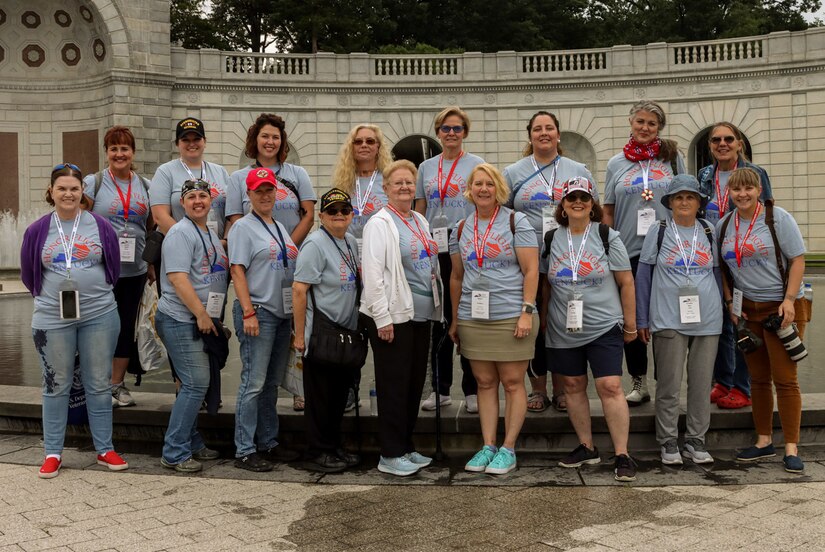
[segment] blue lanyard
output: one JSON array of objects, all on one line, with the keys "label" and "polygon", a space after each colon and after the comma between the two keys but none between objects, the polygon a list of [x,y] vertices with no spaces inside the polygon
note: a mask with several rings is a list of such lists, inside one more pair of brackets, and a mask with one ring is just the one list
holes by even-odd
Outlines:
[{"label": "blue lanyard", "polygon": [[286,247],[285,239],[277,223],[274,224],[276,230],[278,234],[278,238],[277,239],[266,223],[258,214],[253,211],[252,213],[264,227],[273,239],[277,242],[281,249],[283,253],[283,267],[288,268],[287,250]]},{"label": "blue lanyard", "polygon": [[214,255],[214,261],[210,262],[209,260],[208,249],[200,228],[187,214],[185,218],[189,220],[195,226],[197,233],[201,240],[204,250],[204,255],[208,263],[210,263],[210,273],[214,272],[214,268],[217,263],[218,259],[217,249],[212,239],[211,232],[207,229],[208,236],[213,249]]},{"label": "blue lanyard", "polygon": [[321,226],[322,229],[332,241],[346,265],[353,274],[356,279],[360,277],[357,270],[357,266],[353,252],[345,237],[344,240],[349,256],[345,255],[337,243],[335,239],[325,227]]}]

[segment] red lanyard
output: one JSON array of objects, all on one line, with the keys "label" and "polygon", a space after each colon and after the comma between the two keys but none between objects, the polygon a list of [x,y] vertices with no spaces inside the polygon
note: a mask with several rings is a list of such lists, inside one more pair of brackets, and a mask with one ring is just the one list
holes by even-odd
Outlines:
[{"label": "red lanyard", "polygon": [[723,217],[727,209],[729,202],[729,195],[730,189],[726,186],[724,197],[720,197],[721,195],[721,191],[718,170],[714,172],[715,178],[715,187],[717,203],[719,211],[719,215],[720,219]]},{"label": "red lanyard", "polygon": [[747,240],[750,235],[761,210],[762,204],[758,202],[749,226],[743,238],[741,249],[739,245],[739,230],[740,220],[738,211],[734,214],[735,234],[735,242],[734,246],[736,259],[738,267],[741,267],[742,252]]},{"label": "red lanyard", "polygon": [[495,221],[497,215],[501,206],[497,206],[491,218],[488,226],[480,243],[478,238],[479,234],[478,229],[478,212],[476,209],[474,224],[474,229],[473,244],[477,258],[478,266],[481,270],[483,264],[484,256],[484,250],[490,233]]},{"label": "red lanyard", "polygon": [[464,153],[462,150],[461,152],[454,162],[447,176],[446,183],[445,181],[442,187],[443,169],[443,153],[439,159],[438,170],[438,190],[442,205],[445,197],[453,174],[460,160]]},{"label": "red lanyard", "polygon": [[132,183],[131,172],[130,173],[129,182],[127,192],[125,198],[119,187],[116,179],[110,168],[109,173],[112,180],[115,188],[124,207],[124,219],[127,223],[128,221],[129,212],[131,200]]},{"label": "red lanyard", "polygon": [[422,243],[424,248],[427,253],[428,257],[432,257],[430,242],[427,235],[422,230],[415,215],[413,213],[413,219],[415,222],[418,232],[409,224],[404,216],[395,208],[391,205],[387,204],[387,208],[399,218],[407,227],[416,238]]}]

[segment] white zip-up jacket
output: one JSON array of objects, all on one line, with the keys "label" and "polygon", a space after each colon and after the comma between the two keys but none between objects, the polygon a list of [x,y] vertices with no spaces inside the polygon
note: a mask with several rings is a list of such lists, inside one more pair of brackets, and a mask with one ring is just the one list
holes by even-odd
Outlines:
[{"label": "white zip-up jacket", "polygon": [[[377,328],[381,328],[391,324],[400,324],[412,320],[414,315],[413,298],[402,264],[400,246],[400,236],[390,213],[386,207],[371,217],[363,228],[362,262],[363,290],[361,298],[360,312],[372,318]],[[423,231],[429,235],[429,224],[425,217],[413,210],[413,214]],[[433,319],[441,321],[443,300],[433,314]],[[439,265],[435,259],[436,275],[440,281]]]}]

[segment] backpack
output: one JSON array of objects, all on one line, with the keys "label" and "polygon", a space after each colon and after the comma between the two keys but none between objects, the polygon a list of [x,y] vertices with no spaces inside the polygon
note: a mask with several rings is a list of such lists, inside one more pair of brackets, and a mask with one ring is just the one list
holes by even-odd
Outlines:
[{"label": "backpack", "polygon": [[[103,171],[95,172],[95,188],[94,186],[95,194],[95,198],[97,198],[98,193],[102,185],[103,175]],[[148,194],[149,192],[150,183],[147,179],[140,175],[137,175],[141,182],[143,186],[146,193]]]},{"label": "backpack", "polygon": [[[609,255],[610,246],[609,245],[609,226],[603,223],[599,223],[599,227],[598,231],[605,251],[605,255]],[[542,258],[548,257],[550,252],[551,247],[555,233],[558,228],[554,228],[545,233],[544,238],[544,250],[542,254]]]},{"label": "backpack", "polygon": [[[514,220],[515,212],[511,211],[509,219],[511,232],[515,237],[515,224]],[[460,241],[462,233],[466,220],[467,219],[463,219],[459,224],[457,230],[457,241]]]},{"label": "backpack", "polygon": [[[667,222],[664,220],[660,220],[657,238],[656,257],[657,259],[664,237],[667,226]],[[714,244],[712,234],[712,230],[709,224],[703,218],[697,218],[703,229],[710,246],[712,253]],[[656,264],[652,264],[653,268],[655,269]],[[721,240],[720,242],[720,248],[721,246]]]}]

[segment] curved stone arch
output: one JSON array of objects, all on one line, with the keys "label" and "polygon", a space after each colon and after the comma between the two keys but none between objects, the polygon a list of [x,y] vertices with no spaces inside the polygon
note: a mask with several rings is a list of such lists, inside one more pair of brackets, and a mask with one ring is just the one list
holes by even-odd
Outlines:
[{"label": "curved stone arch", "polygon": [[111,0],[90,0],[90,4],[96,9],[104,24],[108,32],[108,37],[101,37],[108,40],[111,51],[114,68],[127,69],[132,67],[131,53],[130,50],[131,38],[121,10],[115,1]]}]

